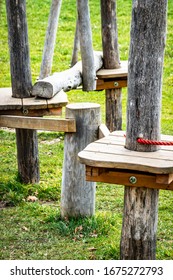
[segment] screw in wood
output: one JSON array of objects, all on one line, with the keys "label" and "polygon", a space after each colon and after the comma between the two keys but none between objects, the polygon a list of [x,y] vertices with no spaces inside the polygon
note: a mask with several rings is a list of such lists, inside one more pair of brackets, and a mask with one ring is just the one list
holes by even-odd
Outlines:
[{"label": "screw in wood", "polygon": [[135,176],[131,176],[129,179],[129,182],[133,184],[136,184],[137,182],[137,178]]},{"label": "screw in wood", "polygon": [[120,84],[118,82],[114,82],[114,86],[118,86]]}]

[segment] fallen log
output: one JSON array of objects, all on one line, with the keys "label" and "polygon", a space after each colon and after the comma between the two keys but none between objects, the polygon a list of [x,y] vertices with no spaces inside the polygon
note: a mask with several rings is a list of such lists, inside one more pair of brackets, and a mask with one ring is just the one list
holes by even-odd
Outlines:
[{"label": "fallen log", "polygon": [[[73,67],[61,72],[56,72],[52,75],[36,82],[33,87],[32,90],[32,95],[44,98],[48,98],[49,99],[62,90],[66,92],[76,88],[82,84],[82,62],[80,61],[73,66]],[[102,67],[103,63],[102,52],[94,52],[94,57],[95,71],[97,71]]]}]

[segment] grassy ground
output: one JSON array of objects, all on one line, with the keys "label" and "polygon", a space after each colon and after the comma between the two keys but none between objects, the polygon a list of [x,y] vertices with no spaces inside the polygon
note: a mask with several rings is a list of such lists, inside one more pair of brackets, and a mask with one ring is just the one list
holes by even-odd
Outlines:
[{"label": "grassy ground", "polygon": [[[95,217],[84,219],[61,221],[60,216],[60,200],[63,154],[63,133],[38,132],[39,144],[40,170],[41,179],[39,184],[31,185],[22,185],[17,175],[15,132],[0,130],[0,157],[1,161],[0,178],[0,206],[14,206],[2,208],[0,212],[0,259],[119,259],[119,246],[122,222],[123,198],[123,187],[98,183],[96,197],[96,213]],[[27,4],[29,34],[31,61],[33,84],[39,73],[45,33],[51,0],[39,1],[29,0]],[[74,35],[76,11],[75,6],[76,0],[64,0],[61,12],[52,72],[66,69],[70,64]],[[173,76],[173,35],[171,31],[173,27],[173,2],[169,0],[167,42],[165,53],[165,58],[163,82],[162,133],[173,134],[173,127],[172,123],[173,115],[173,100],[172,96]],[[173,259],[173,221],[172,217],[173,211],[173,193],[168,191],[160,191],[158,232],[157,239],[157,259]],[[122,61],[128,58],[131,0],[118,0],[118,14],[119,44]],[[3,3],[0,24],[0,87],[6,87],[10,86],[9,60],[7,38],[7,28],[4,3]],[[99,1],[91,0],[90,3],[94,50],[101,50],[100,20]],[[104,122],[104,92],[93,92],[87,93],[80,91],[72,91],[68,93],[69,102],[91,101],[101,104],[103,118]],[[123,92],[123,129],[125,129],[126,97],[126,88]],[[26,201],[29,194],[37,197],[38,201],[33,203]]]}]

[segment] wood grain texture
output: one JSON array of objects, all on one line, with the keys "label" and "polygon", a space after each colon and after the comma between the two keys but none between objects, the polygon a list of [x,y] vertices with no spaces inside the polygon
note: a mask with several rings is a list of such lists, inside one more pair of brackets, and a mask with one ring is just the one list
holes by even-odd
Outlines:
[{"label": "wood grain texture", "polygon": [[8,35],[10,55],[10,68],[11,72],[12,92],[12,97],[29,97],[31,94],[32,83],[31,80],[30,59],[29,54],[28,31],[27,25],[26,10],[26,0],[22,1],[10,0],[6,0],[7,19],[8,25]]},{"label": "wood grain texture", "polygon": [[[163,0],[153,1],[144,0],[140,1],[133,1],[132,10],[131,33],[128,74],[128,92],[127,121],[126,144],[126,148],[130,150],[144,152],[153,152],[160,148],[154,145],[139,145],[136,140],[140,135],[145,139],[156,140],[160,140],[160,119],[161,107],[162,77],[164,50],[165,46],[166,30],[167,1]],[[159,191],[154,189],[146,188],[134,188],[125,187],[123,222],[121,240],[121,259],[136,259],[147,260],[156,258],[156,238],[158,214],[158,207]],[[156,169],[158,165],[159,159],[155,163]]]},{"label": "wood grain texture", "polygon": [[82,70],[83,76],[82,74],[83,79],[82,83],[83,89],[83,91],[88,91],[95,90],[96,88],[96,72],[94,64],[94,57],[92,41],[92,33],[90,21],[89,1],[87,0],[77,0],[77,7],[78,15],[79,27],[80,47],[82,62]]},{"label": "wood grain texture", "polygon": [[[116,8],[116,0],[101,0],[101,16],[102,36],[103,58],[104,64],[104,68],[109,69],[120,68],[120,62],[118,44],[118,33],[117,29]],[[106,89],[106,124],[109,130],[112,131],[116,130],[120,130],[122,126],[122,111],[121,92],[121,88],[117,89]]]},{"label": "wood grain texture", "polygon": [[78,103],[74,104],[67,105],[66,114],[66,118],[72,119],[76,119],[76,133],[66,133],[64,141],[64,154],[63,171],[62,180],[61,203],[61,214],[62,218],[69,217],[92,216],[95,212],[95,183],[91,182],[86,182],[85,177],[85,166],[80,163],[78,157],[78,153],[83,150],[86,145],[92,142],[98,138],[98,130],[100,123],[100,105],[91,103]]},{"label": "wood grain texture", "polygon": [[44,46],[43,54],[42,59],[41,67],[40,72],[39,79],[42,79],[50,75],[51,73],[52,64],[54,51],[56,39],[56,35],[58,27],[58,23],[61,6],[62,0],[52,0],[48,24],[45,41]]},{"label": "wood grain texture", "polygon": [[[148,172],[156,174],[166,174],[173,173],[173,146],[161,146],[160,150],[153,152],[142,152],[132,151],[125,148],[125,139],[124,135],[126,132],[120,131],[118,132],[114,132],[105,137],[90,144],[82,151],[79,154],[80,161],[86,165],[98,167],[123,169],[130,170],[137,170],[143,172]],[[163,134],[163,139],[172,139],[173,137],[170,136],[166,138]]]},{"label": "wood grain texture", "polygon": [[48,118],[50,119],[35,117],[30,117],[10,116],[6,116],[0,115],[0,127],[18,128],[27,129],[45,130],[50,131],[54,131],[71,132],[75,132],[76,130],[76,128],[75,121],[71,119],[57,119]]},{"label": "wood grain texture", "polygon": [[[82,68],[83,67],[81,61],[79,61],[79,62],[69,69],[61,72],[56,72],[52,75],[36,82],[33,87],[32,90],[32,95],[35,96],[45,98],[51,98],[62,90],[66,92],[76,88],[82,84],[84,71]],[[101,52],[94,52],[94,58],[93,63],[94,61],[94,67],[95,71],[99,70],[102,66],[103,65],[102,54]]]}]

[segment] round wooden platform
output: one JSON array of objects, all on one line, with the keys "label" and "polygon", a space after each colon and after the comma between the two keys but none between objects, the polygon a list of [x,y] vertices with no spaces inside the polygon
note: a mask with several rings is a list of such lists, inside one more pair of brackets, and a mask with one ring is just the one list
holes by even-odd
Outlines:
[{"label": "round wooden platform", "polygon": [[[126,185],[131,185],[167,189],[173,189],[173,146],[161,146],[161,149],[155,152],[136,152],[128,150],[124,147],[125,145],[125,138],[124,136],[125,132],[120,131],[118,132],[116,131],[103,138],[92,143],[87,146],[84,150],[79,153],[79,161],[87,166],[87,180],[94,181],[107,182]],[[166,136],[162,135],[162,140],[169,141],[173,141],[173,136]],[[136,177],[136,182],[132,180],[134,179],[130,177]]]},{"label": "round wooden platform", "polygon": [[66,106],[68,102],[67,96],[65,92],[63,91],[60,92],[52,98],[48,100],[39,98],[32,97],[30,98],[13,98],[12,96],[12,92],[11,88],[0,88],[0,115],[17,115],[34,116],[55,115],[61,115],[61,111],[62,107]]}]

